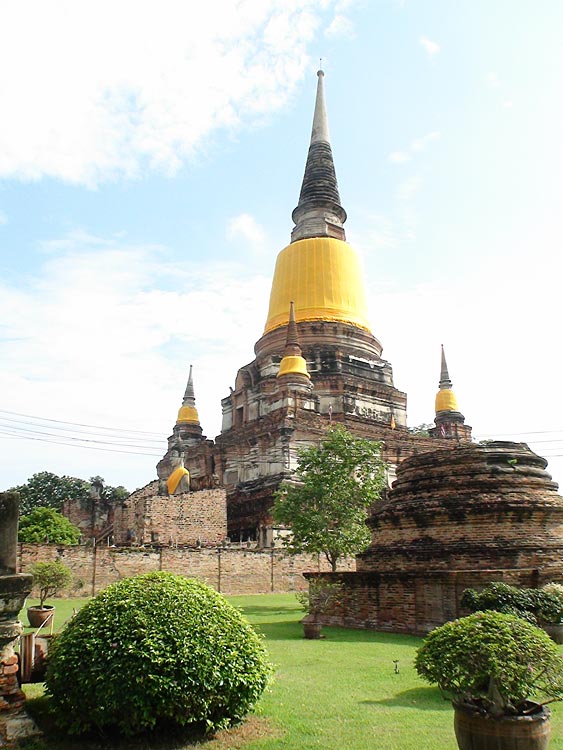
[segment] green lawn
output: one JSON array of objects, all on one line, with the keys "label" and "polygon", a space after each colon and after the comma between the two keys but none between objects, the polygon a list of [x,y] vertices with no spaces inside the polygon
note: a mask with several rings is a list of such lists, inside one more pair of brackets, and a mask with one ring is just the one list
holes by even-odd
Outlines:
[{"label": "green lawn", "polygon": [[[276,670],[274,683],[259,705],[256,715],[241,727],[221,734],[214,740],[204,743],[206,750],[309,750],[320,748],[327,750],[452,750],[456,745],[453,729],[453,713],[449,703],[443,700],[437,689],[428,686],[418,678],[412,665],[415,650],[421,640],[414,637],[325,627],[326,638],[319,641],[304,641],[299,621],[302,614],[293,595],[229,597],[264,637]],[[563,750],[563,706],[555,704],[553,710],[551,750]],[[86,600],[57,600],[57,627]],[[185,742],[160,740],[132,744],[136,748],[158,747],[162,749],[185,747]],[[33,742],[33,750],[62,750],[63,743]],[[26,690],[30,697],[41,694],[42,686],[29,686]],[[67,748],[85,748],[84,743],[69,744]],[[393,660],[398,660],[398,675]]]}]

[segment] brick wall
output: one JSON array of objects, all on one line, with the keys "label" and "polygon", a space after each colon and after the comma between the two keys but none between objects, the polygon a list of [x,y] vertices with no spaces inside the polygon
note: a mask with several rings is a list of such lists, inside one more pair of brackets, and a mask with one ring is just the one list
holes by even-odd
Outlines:
[{"label": "brick wall", "polygon": [[155,481],[130,495],[124,503],[115,509],[114,520],[114,536],[116,544],[124,544],[133,539],[142,545],[151,543],[189,545],[196,546],[199,542],[203,545],[215,546],[227,537],[226,494],[224,489],[208,489],[171,496],[158,495],[158,482]]},{"label": "brick wall", "polygon": [[423,635],[445,622],[467,614],[461,607],[460,600],[463,591],[469,587],[480,589],[491,581],[503,581],[517,586],[536,587],[550,580],[543,575],[544,571],[529,568],[516,570],[510,569],[451,571],[426,571],[418,573],[384,572],[369,571],[352,573],[323,574],[323,578],[344,584],[342,594],[331,610],[318,618],[325,624]]},{"label": "brick wall", "polygon": [[[245,547],[204,547],[200,549],[187,547],[144,548],[140,547],[74,546],[20,544],[18,551],[18,571],[25,572],[33,562],[59,559],[73,571],[73,585],[62,595],[89,596],[97,593],[110,584],[124,577],[152,571],[163,570],[200,579],[220,592],[227,594],[252,594],[276,592],[282,593],[306,588],[307,584],[302,572],[325,572],[330,569],[326,561],[316,556],[301,555],[290,557],[282,549],[258,550]],[[339,567],[341,571],[355,571],[355,560],[351,558],[343,561]]]}]

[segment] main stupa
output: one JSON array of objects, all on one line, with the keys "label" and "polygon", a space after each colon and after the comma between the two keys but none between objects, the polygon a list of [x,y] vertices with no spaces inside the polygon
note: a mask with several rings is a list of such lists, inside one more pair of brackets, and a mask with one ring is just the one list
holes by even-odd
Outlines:
[{"label": "main stupa", "polygon": [[[317,441],[334,421],[358,436],[382,441],[384,458],[388,462],[390,482],[394,477],[394,467],[403,459],[418,452],[455,445],[471,438],[471,428],[466,425],[454,399],[440,401],[440,413],[431,436],[412,435],[407,429],[406,394],[395,387],[391,364],[382,357],[382,346],[373,333],[368,318],[364,276],[359,258],[346,239],[344,224],[348,216],[341,203],[329,134],[324,87],[324,72],[319,70],[312,133],[298,205],[292,214],[294,224],[290,244],[279,253],[274,271],[268,313],[262,335],[255,344],[255,359],[239,369],[231,393],[222,400],[222,433],[213,441],[203,437],[197,414],[191,369],[186,394],[164,458],[159,465],[159,476],[166,476],[170,455],[180,449],[194,489],[216,486],[225,487],[227,499],[228,535],[234,541],[254,539],[262,546],[271,546],[276,534],[269,516],[275,490],[296,468],[298,450]],[[448,393],[452,393],[448,374]]]}]

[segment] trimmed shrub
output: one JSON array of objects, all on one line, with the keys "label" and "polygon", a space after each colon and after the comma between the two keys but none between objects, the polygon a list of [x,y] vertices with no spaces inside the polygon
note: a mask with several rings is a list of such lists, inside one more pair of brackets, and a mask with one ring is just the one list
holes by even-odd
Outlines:
[{"label": "trimmed shrub", "polygon": [[419,675],[429,682],[437,684],[454,702],[473,703],[494,714],[519,714],[526,706],[526,701],[532,699],[543,703],[563,699],[563,661],[557,647],[543,631],[517,616],[487,610],[447,623],[431,632],[417,652],[415,667]]},{"label": "trimmed shrub", "polygon": [[46,687],[57,723],[72,735],[107,728],[129,736],[153,728],[158,724],[188,725],[198,731],[215,731],[240,720],[250,711],[266,687],[271,670],[261,641],[242,615],[219,594],[201,582],[160,571],[124,579],[110,586],[87,604],[53,641],[46,677]]}]

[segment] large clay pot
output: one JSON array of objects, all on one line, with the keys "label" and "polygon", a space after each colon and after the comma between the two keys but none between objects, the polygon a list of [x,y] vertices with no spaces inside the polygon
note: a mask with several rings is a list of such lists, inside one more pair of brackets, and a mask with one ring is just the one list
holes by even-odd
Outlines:
[{"label": "large clay pot", "polygon": [[54,617],[54,607],[49,605],[45,605],[42,607],[28,607],[27,612],[28,620],[31,627],[37,628],[48,622],[52,618]]},{"label": "large clay pot", "polygon": [[460,750],[547,750],[549,744],[550,730],[550,712],[549,708],[537,706],[537,711],[529,715],[523,716],[502,716],[497,718],[481,712],[474,706],[454,703],[455,714],[454,725],[457,742]]},{"label": "large clay pot", "polygon": [[563,644],[563,624],[542,623],[542,627],[545,631],[552,639],[555,643],[559,644]]},{"label": "large clay pot", "polygon": [[319,639],[321,636],[322,624],[317,622],[307,622],[303,621],[304,634],[304,638],[309,639]]}]

